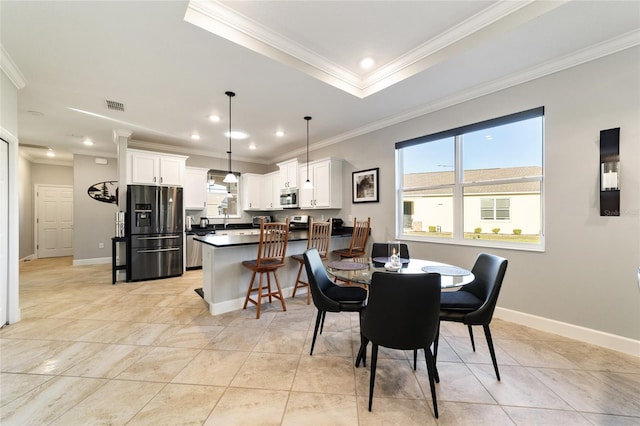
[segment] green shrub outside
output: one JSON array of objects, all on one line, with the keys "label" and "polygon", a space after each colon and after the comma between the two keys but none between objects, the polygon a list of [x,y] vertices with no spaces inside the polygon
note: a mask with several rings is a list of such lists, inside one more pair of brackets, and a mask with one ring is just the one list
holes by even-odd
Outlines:
[{"label": "green shrub outside", "polygon": [[474,228],[474,233],[479,234],[482,232],[482,228],[480,227],[476,227],[478,228]]},{"label": "green shrub outside", "polygon": [[515,228],[517,229],[513,229],[513,234],[516,235],[521,235],[522,231],[523,230],[519,229]]},{"label": "green shrub outside", "polygon": [[500,230],[500,228],[492,228],[492,232],[495,234],[498,234]]}]

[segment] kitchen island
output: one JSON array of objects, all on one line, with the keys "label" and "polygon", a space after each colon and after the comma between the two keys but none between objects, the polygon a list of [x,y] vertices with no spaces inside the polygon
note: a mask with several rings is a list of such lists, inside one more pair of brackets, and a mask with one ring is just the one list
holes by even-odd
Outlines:
[{"label": "kitchen island", "polygon": [[[207,235],[194,237],[194,240],[203,244],[202,256],[203,276],[203,298],[208,303],[210,314],[217,315],[236,310],[242,309],[252,272],[242,265],[242,261],[256,259],[260,235]],[[306,249],[308,237],[308,230],[290,231],[286,252],[285,265],[276,271],[284,297],[291,297],[299,264],[296,260],[289,259],[291,255],[303,253]],[[332,234],[330,250],[347,248],[350,242],[351,230],[346,230]]]}]

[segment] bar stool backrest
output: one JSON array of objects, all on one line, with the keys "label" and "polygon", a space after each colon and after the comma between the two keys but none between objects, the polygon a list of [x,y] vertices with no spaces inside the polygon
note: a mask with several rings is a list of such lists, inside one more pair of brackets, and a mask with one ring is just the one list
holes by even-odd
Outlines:
[{"label": "bar stool backrest", "polygon": [[313,222],[313,219],[311,223],[307,249],[316,248],[319,254],[322,259],[326,259],[329,252],[330,241],[331,237],[331,222]]},{"label": "bar stool backrest", "polygon": [[264,220],[261,221],[261,228],[259,245],[258,250],[257,265],[258,267],[267,265],[271,266],[284,265],[285,254],[288,240],[289,226],[289,220],[288,217],[285,223],[264,223]]}]

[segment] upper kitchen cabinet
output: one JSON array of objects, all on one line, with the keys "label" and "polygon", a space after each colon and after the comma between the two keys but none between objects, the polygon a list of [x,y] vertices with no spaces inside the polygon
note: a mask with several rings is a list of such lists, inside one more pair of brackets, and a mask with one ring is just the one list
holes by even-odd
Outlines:
[{"label": "upper kitchen cabinet", "polygon": [[128,169],[128,184],[154,185],[171,186],[183,186],[184,182],[186,157],[177,155],[156,153],[148,151],[142,151],[127,149]]},{"label": "upper kitchen cabinet", "polygon": [[280,181],[277,190],[288,188],[297,188],[298,176],[298,163],[297,159],[293,159],[281,163],[277,163],[280,170]]},{"label": "upper kitchen cabinet", "polygon": [[242,183],[242,194],[243,210],[262,210],[263,175],[249,173],[245,173],[241,175]]},{"label": "upper kitchen cabinet", "polygon": [[184,192],[184,202],[186,210],[201,210],[206,208],[207,200],[207,177],[208,169],[204,168],[186,167],[185,169]]},{"label": "upper kitchen cabinet", "polygon": [[279,196],[280,186],[280,172],[274,172],[263,175],[262,188],[263,188],[262,195],[262,207],[267,210],[275,210],[280,209],[280,200]]},{"label": "upper kitchen cabinet", "polygon": [[[342,208],[342,160],[330,158],[308,163],[309,171],[309,178],[313,184],[313,189],[299,189],[300,203],[300,208],[305,209],[315,208],[318,209],[337,209]],[[300,167],[299,182],[306,181],[307,171],[307,164]]]}]

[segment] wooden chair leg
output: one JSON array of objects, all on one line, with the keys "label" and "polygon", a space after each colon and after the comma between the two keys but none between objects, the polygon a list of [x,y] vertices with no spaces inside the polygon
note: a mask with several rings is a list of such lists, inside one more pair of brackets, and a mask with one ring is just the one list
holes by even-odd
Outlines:
[{"label": "wooden chair leg", "polygon": [[294,286],[294,289],[292,294],[292,298],[294,298],[296,294],[296,292],[299,286],[298,284],[300,283],[300,276],[301,276],[304,264],[301,263],[299,266],[298,272],[296,278]]},{"label": "wooden chair leg", "polygon": [[284,311],[286,311],[286,306],[282,291],[281,290],[281,286],[280,286],[276,271],[273,271],[273,273],[276,283],[278,294],[278,296],[276,296],[281,302],[283,310]]},{"label": "wooden chair leg", "polygon": [[247,291],[243,307],[243,309],[246,309],[248,302],[249,302],[251,293],[253,286],[256,273],[256,271],[254,271],[252,275],[249,287]]},{"label": "wooden chair leg", "polygon": [[267,294],[269,302],[270,303],[272,303],[272,295],[271,284],[270,275],[268,271],[267,274]]},{"label": "wooden chair leg", "polygon": [[259,279],[258,295],[257,300],[257,308],[256,319],[260,319],[261,305],[262,294],[263,282],[263,274],[261,271]]}]

